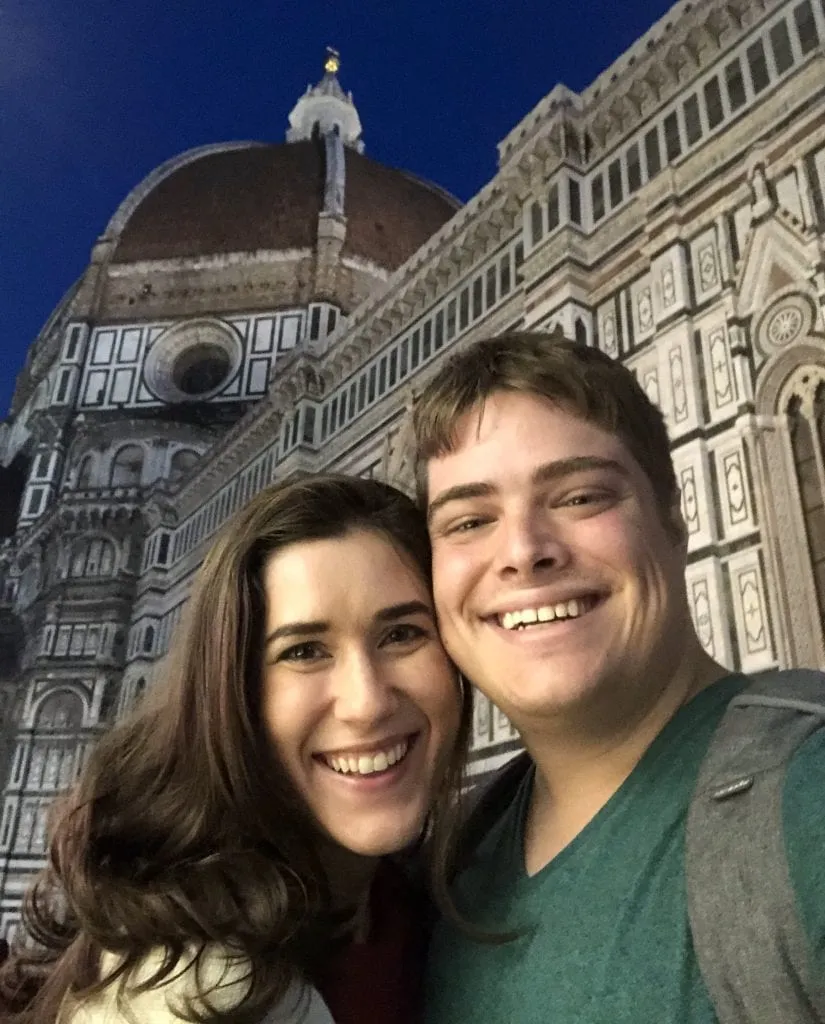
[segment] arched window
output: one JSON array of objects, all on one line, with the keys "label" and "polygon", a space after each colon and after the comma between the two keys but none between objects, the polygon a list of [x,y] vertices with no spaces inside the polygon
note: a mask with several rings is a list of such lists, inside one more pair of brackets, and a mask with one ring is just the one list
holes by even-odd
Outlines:
[{"label": "arched window", "polygon": [[[39,707],[35,719],[35,734],[25,778],[24,789],[28,792],[50,793],[52,798],[57,791],[65,789],[74,782],[80,762],[76,735],[83,723],[83,703],[79,696],[69,691],[64,690],[51,693]],[[38,810],[27,829],[23,829],[22,847],[17,843],[19,849],[42,851],[45,847],[45,815],[48,805],[46,801],[31,805]]]},{"label": "arched window", "polygon": [[87,453],[83,458],[79,465],[77,477],[77,489],[87,489],[91,487],[93,483],[94,457],[91,453]]},{"label": "arched window", "polygon": [[70,575],[74,577],[82,577],[109,576],[113,574],[115,567],[115,548],[112,542],[103,538],[84,538],[75,545],[70,564]]},{"label": "arched window", "polygon": [[[793,394],[787,407],[794,460],[820,616],[825,623],[825,376],[812,371],[809,377],[802,376],[801,383],[808,394]],[[814,388],[806,389],[804,385],[813,383],[820,377]]]},{"label": "arched window", "polygon": [[112,464],[111,477],[111,487],[128,487],[140,485],[143,463],[143,449],[136,445],[127,445],[118,451]]},{"label": "arched window", "polygon": [[43,701],[38,710],[35,720],[35,730],[40,731],[76,730],[81,726],[83,715],[83,707],[81,699],[73,692],[63,690],[52,694]]},{"label": "arched window", "polygon": [[145,630],[143,640],[143,653],[151,653],[154,647],[155,635],[154,626],[148,625]]},{"label": "arched window", "polygon": [[179,449],[171,456],[169,478],[170,482],[177,482],[191,470],[197,462],[199,458],[199,453],[191,449]]}]

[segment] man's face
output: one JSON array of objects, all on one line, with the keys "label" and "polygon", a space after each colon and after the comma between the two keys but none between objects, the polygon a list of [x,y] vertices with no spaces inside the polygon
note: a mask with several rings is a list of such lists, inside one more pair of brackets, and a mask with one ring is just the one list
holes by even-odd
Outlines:
[{"label": "man's face", "polygon": [[609,721],[614,703],[644,706],[647,691],[658,694],[674,670],[692,632],[684,596],[684,551],[678,516],[666,527],[648,479],[621,439],[535,395],[500,391],[460,422],[454,451],[428,462],[429,515],[434,555],[435,599],[444,644],[463,672],[523,729],[542,719],[590,713]]}]

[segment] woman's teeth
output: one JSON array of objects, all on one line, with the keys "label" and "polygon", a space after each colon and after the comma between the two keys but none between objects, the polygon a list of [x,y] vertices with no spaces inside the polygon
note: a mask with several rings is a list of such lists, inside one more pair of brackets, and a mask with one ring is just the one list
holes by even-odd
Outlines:
[{"label": "woman's teeth", "polygon": [[406,755],[409,749],[409,740],[407,739],[386,750],[369,755],[355,755],[339,756],[323,755],[324,762],[338,773],[368,775],[384,771],[402,760]]}]

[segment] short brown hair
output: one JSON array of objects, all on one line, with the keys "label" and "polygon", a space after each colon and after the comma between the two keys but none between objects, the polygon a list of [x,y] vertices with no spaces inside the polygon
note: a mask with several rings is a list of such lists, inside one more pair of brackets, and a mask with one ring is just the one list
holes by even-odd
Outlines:
[{"label": "short brown hair", "polygon": [[649,479],[663,515],[666,519],[677,501],[678,490],[664,418],[645,393],[630,370],[597,349],[568,339],[558,330],[553,333],[512,332],[478,342],[452,356],[428,384],[415,405],[412,422],[416,441],[415,485],[420,503],[427,505],[427,461],[454,450],[458,423],[468,412],[481,407],[490,396],[504,390],[540,395],[575,415],[620,438]]}]

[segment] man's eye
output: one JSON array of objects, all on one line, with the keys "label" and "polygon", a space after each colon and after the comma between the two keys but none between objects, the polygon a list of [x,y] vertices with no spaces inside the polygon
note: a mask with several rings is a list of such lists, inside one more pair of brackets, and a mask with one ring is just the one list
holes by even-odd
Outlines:
[{"label": "man's eye", "polygon": [[286,649],[277,657],[276,661],[301,662],[307,662],[319,659],[323,656],[323,649],[319,643],[307,641],[293,646]]},{"label": "man's eye", "polygon": [[608,500],[609,496],[606,492],[600,491],[588,491],[584,492],[579,492],[570,496],[561,503],[568,506],[586,506],[603,502]]},{"label": "man's eye", "polygon": [[477,516],[475,517],[468,517],[448,525],[443,532],[448,535],[457,534],[468,533],[482,526],[489,521]]}]

